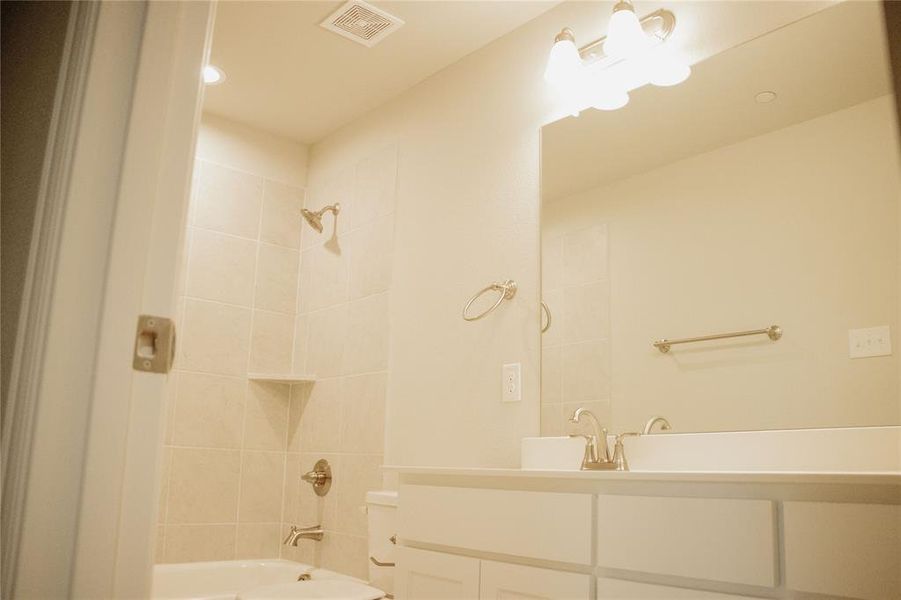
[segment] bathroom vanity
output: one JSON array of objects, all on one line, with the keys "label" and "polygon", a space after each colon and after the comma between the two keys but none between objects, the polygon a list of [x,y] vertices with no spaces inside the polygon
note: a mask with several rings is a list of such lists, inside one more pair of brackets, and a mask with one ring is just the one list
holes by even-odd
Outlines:
[{"label": "bathroom vanity", "polygon": [[882,600],[901,596],[901,473],[794,473],[526,471],[515,469],[410,468],[397,468],[400,486],[397,598],[743,598],[747,597],[794,598],[810,594]]}]

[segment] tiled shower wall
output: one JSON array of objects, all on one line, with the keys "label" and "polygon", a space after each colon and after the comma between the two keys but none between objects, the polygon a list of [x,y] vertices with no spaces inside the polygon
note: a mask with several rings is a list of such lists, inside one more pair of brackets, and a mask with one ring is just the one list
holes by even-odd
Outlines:
[{"label": "tiled shower wall", "polygon": [[167,411],[157,551],[157,562],[278,557],[282,515],[282,494],[286,459],[289,386],[249,382],[247,372],[287,373],[291,365],[300,253],[299,212],[304,190],[199,159],[195,165],[194,190],[190,205],[179,319],[179,348]]},{"label": "tiled shower wall", "polygon": [[[304,190],[206,161],[198,160],[191,203],[179,322],[180,346],[168,410],[156,561],[179,562],[241,558],[290,558],[362,577],[367,575],[366,517],[363,509],[366,490],[381,488],[389,335],[388,312],[393,257],[396,149],[392,144],[312,187],[306,194],[306,206],[316,209],[338,201],[342,206],[337,221],[326,214],[322,235],[302,223],[298,210],[304,205]],[[321,457],[332,464],[334,483],[328,495],[319,499],[300,478]],[[301,541],[297,549],[280,545],[290,525],[322,525],[326,532],[323,542]],[[247,373],[291,373],[316,375],[316,384],[289,385],[249,382]]]},{"label": "tiled shower wall", "polygon": [[[313,387],[294,386],[290,407],[284,522],[286,530],[292,523],[304,526],[319,524],[327,531],[322,542],[302,540],[296,548],[284,547],[282,556],[365,578],[368,570],[367,519],[364,511],[366,490],[381,489],[389,342],[389,309],[393,256],[397,148],[392,144],[330,176],[318,177],[313,162],[307,204],[315,209],[336,202],[342,204],[336,225],[330,214],[324,217],[325,232],[321,235],[305,235],[302,250],[294,364],[296,371],[314,373],[318,379]],[[317,497],[300,476],[322,457],[330,462],[334,476],[333,488],[326,497]]]},{"label": "tiled shower wall", "polygon": [[[541,366],[541,435],[557,436],[578,431],[566,423],[575,408],[583,406],[589,409],[604,423],[610,423],[610,285],[608,271],[607,226],[597,227],[542,231],[542,299],[548,306],[552,316],[551,325],[542,335]],[[546,316],[542,315],[542,324],[547,323]]]}]

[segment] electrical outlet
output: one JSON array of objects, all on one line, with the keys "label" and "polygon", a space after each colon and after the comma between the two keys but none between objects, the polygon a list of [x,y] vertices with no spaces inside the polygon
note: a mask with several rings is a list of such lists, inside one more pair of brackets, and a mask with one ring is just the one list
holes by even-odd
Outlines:
[{"label": "electrical outlet", "polygon": [[521,363],[503,364],[502,373],[502,383],[503,387],[502,396],[502,402],[517,402],[521,400]]},{"label": "electrical outlet", "polygon": [[890,334],[890,330],[889,326],[882,326],[870,328],[849,330],[849,358],[862,358],[892,355]]}]

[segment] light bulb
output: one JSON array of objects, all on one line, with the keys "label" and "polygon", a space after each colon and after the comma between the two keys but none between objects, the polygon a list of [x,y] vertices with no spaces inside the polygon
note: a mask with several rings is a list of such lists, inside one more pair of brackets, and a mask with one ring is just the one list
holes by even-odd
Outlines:
[{"label": "light bulb", "polygon": [[223,82],[225,78],[224,72],[219,68],[212,65],[205,65],[202,71],[203,80],[206,85],[215,85]]},{"label": "light bulb", "polygon": [[648,61],[646,66],[649,82],[656,86],[673,86],[684,82],[690,75],[691,69],[688,65],[669,56],[661,55],[651,57]]},{"label": "light bulb", "polygon": [[544,77],[547,82],[557,87],[565,88],[576,86],[581,73],[582,65],[581,58],[575,44],[572,30],[566,28],[556,37],[555,42],[551,49]]},{"label": "light bulb", "polygon": [[605,54],[613,58],[625,58],[637,55],[649,47],[650,41],[642,28],[631,3],[627,1],[622,0],[615,5],[610,19],[607,36],[603,47]]}]

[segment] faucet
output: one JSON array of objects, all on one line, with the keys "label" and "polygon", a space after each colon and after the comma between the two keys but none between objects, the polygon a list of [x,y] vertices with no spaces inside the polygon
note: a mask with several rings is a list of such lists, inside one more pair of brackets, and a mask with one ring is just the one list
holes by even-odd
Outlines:
[{"label": "faucet", "polygon": [[667,431],[671,429],[671,425],[667,419],[661,416],[655,416],[648,420],[645,425],[643,429],[642,434],[647,435],[651,433],[653,428],[655,424],[659,423],[661,424],[660,431]]},{"label": "faucet", "polygon": [[594,431],[593,435],[586,436],[586,445],[581,468],[583,470],[614,470],[614,464],[611,460],[607,443],[607,429],[601,426],[596,416],[584,407],[580,407],[575,410],[569,420],[572,423],[579,423],[584,415],[589,420]]},{"label": "faucet", "polygon": [[320,525],[310,527],[300,528],[292,525],[291,531],[282,543],[285,545],[297,546],[300,539],[311,539],[317,541],[322,541],[324,534],[324,532]]}]

